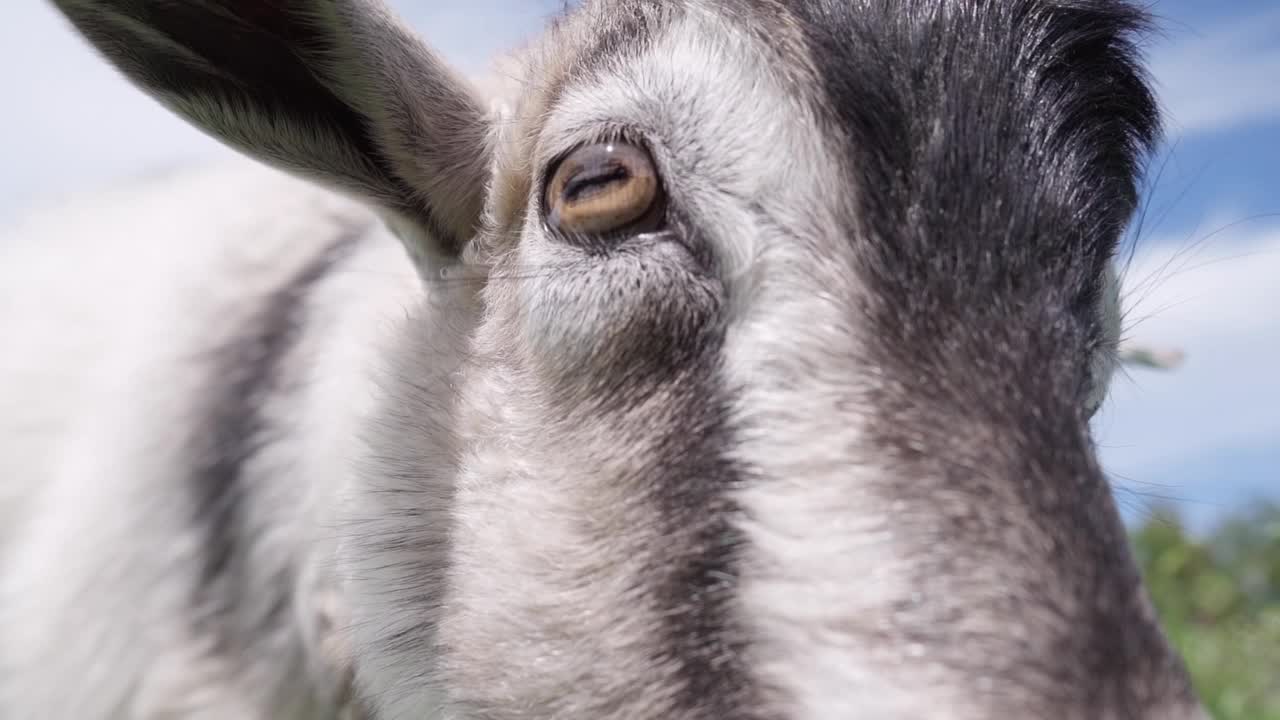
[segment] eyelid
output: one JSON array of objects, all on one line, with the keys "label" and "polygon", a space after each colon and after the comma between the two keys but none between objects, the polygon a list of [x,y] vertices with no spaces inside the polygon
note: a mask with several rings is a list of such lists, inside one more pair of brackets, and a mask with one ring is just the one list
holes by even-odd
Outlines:
[{"label": "eyelid", "polygon": [[576,122],[568,126],[549,120],[535,150],[534,159],[535,176],[539,182],[537,187],[544,188],[561,161],[579,148],[600,143],[621,142],[640,146],[648,150],[657,167],[662,148],[661,138],[643,124],[635,121],[612,118],[597,118],[586,122]]},{"label": "eyelid", "polygon": [[553,230],[570,235],[600,236],[623,232],[649,222],[658,223],[664,199],[664,191],[658,169],[650,151],[645,145],[622,139],[610,139],[575,147],[548,167],[546,180],[541,191],[541,216]]}]

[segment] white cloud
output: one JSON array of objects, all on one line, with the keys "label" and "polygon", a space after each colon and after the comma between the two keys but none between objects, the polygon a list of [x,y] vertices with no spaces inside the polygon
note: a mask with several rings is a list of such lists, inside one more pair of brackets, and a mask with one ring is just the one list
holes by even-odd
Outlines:
[{"label": "white cloud", "polygon": [[22,2],[7,7],[5,23],[0,23],[0,85],[5,86],[8,105],[0,120],[0,155],[6,164],[0,175],[0,212],[13,210],[54,190],[72,189],[138,172],[153,166],[209,154],[218,147],[204,136],[170,116],[105,65],[69,28],[47,2]]},{"label": "white cloud", "polygon": [[[1097,422],[1107,469],[1139,484],[1164,482],[1164,478],[1178,474],[1178,487],[1168,488],[1172,493],[1203,496],[1231,490],[1220,477],[1187,478],[1173,471],[1181,465],[1238,449],[1280,447],[1280,311],[1280,226],[1249,229],[1244,225],[1193,250],[1189,243],[1146,242],[1127,273],[1130,337],[1140,343],[1185,349],[1187,362],[1173,373],[1130,369],[1129,377],[1117,376],[1111,398]],[[1270,476],[1280,497],[1280,470],[1257,467],[1255,475],[1227,480],[1259,486]]]},{"label": "white cloud", "polygon": [[[55,193],[73,192],[148,171],[230,152],[174,116],[127,82],[92,51],[46,1],[8,2],[0,29],[0,86],[5,88],[6,108],[0,116],[0,217]],[[437,3],[396,0],[392,3],[430,43],[467,73],[481,73],[492,56],[519,43],[523,37],[539,28],[558,3],[554,0],[470,0],[441,9]]]},{"label": "white cloud", "polygon": [[1184,137],[1204,132],[1228,130],[1246,123],[1280,116],[1280,15],[1280,11],[1271,9],[1223,22],[1195,34],[1181,36],[1179,41],[1156,50],[1151,55],[1153,71],[1159,85],[1160,95],[1171,118],[1173,130]]}]

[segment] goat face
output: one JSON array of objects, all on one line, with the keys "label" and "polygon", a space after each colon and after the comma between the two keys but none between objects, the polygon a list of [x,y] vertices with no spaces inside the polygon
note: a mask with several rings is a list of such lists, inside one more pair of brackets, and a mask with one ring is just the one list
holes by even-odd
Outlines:
[{"label": "goat face", "polygon": [[[387,718],[419,717],[443,706],[452,718],[1200,718],[1186,675],[1153,618],[1089,435],[1088,419],[1105,391],[1118,332],[1110,259],[1135,203],[1137,174],[1158,133],[1157,111],[1134,51],[1144,18],[1128,3],[1113,1],[588,0],[524,52],[509,110],[488,117],[461,82],[370,0],[191,3],[58,1],[84,31],[164,103],[239,148],[367,199],[384,211],[422,269],[427,298],[404,325],[341,547],[361,690]],[[139,22],[159,32],[129,36]]]},{"label": "goat face", "polygon": [[[433,588],[430,613],[386,592],[434,653],[450,697],[475,717],[1172,717],[1194,706],[1185,675],[1154,622],[1089,437],[1088,420],[1107,384],[1117,331],[1109,259],[1133,205],[1139,161],[1156,136],[1156,111],[1129,44],[1141,18],[1122,4],[1059,4],[589,3],[528,52],[523,88],[498,138],[487,221],[474,246],[490,270],[479,302],[485,309],[454,400],[454,463],[429,463],[430,481],[409,490],[408,507],[440,507],[449,542],[432,537],[387,579],[392,587]],[[421,670],[399,632],[365,638],[369,653],[393,652],[397,683]],[[396,458],[421,432],[402,420],[379,454]],[[404,393],[424,371],[407,357]]]}]

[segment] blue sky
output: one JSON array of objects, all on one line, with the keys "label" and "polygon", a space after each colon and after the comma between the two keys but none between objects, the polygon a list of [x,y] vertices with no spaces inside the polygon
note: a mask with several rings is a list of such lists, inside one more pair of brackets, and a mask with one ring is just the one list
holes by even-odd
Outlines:
[{"label": "blue sky", "polygon": [[[1169,120],[1169,142],[1153,166],[1153,181],[1134,258],[1125,275],[1130,337],[1139,342],[1183,349],[1187,363],[1173,374],[1134,369],[1118,380],[1096,423],[1105,466],[1113,473],[1122,506],[1130,517],[1141,516],[1143,505],[1156,496],[1177,500],[1193,527],[1204,528],[1224,510],[1245,506],[1263,497],[1280,500],[1280,6],[1273,0],[1153,0],[1162,33],[1148,47],[1152,68]],[[42,0],[11,6],[0,29],[0,86],[6,87],[7,108],[0,121],[0,219],[61,194],[92,190],[108,183],[228,152],[172,117],[121,80],[74,37]],[[465,71],[484,72],[491,56],[536,31],[560,0],[470,0],[463,2],[397,0],[394,4],[419,31]]]},{"label": "blue sky", "polygon": [[1179,500],[1191,524],[1202,529],[1224,510],[1244,506],[1261,498],[1280,499],[1280,279],[1280,6],[1272,0],[1159,0],[1152,5],[1161,20],[1161,34],[1151,42],[1149,57],[1169,123],[1168,144],[1153,164],[1144,225],[1136,234],[1136,258],[1127,276],[1130,336],[1139,341],[1183,348],[1188,354],[1186,365],[1171,375],[1133,369],[1118,381],[1097,425],[1105,464],[1115,476],[1122,504],[1133,518],[1151,495]]}]

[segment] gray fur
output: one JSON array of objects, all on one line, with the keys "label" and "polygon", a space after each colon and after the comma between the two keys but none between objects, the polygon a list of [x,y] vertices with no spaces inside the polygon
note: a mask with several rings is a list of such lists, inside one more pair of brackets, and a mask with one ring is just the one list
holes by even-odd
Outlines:
[{"label": "gray fur", "polygon": [[[950,0],[914,0],[899,10],[818,0],[592,0],[561,18],[514,62],[517,82],[490,106],[374,1],[54,0],[73,24],[141,88],[205,131],[300,180],[248,163],[123,191],[13,227],[0,242],[0,329],[11,349],[0,358],[0,516],[0,720],[321,719],[348,713],[385,720],[987,718],[1198,720],[1204,717],[1142,590],[1086,429],[1105,392],[1120,328],[1110,253],[1136,171],[1089,162],[1094,144],[1150,141],[1142,109],[1051,114],[1013,125],[1053,168],[1001,149],[941,94],[915,97],[875,57],[928,67],[923,83],[962,69],[974,42],[1021,60],[1028,81],[1055,82],[1056,34],[1036,45],[1004,24],[1094,12],[1100,38],[1127,5],[1022,0],[1024,16]],[[548,229],[538,210],[548,165],[576,145],[621,131],[649,146],[672,206],[666,230],[620,238],[608,252],[589,253]],[[975,188],[958,182],[929,197],[957,157],[1025,172],[990,213],[968,213]],[[859,124],[861,100],[918,112],[907,128]],[[1023,112],[1007,77],[978,75],[1000,111]],[[1122,82],[1133,79],[1121,50],[1078,42]],[[925,53],[931,32],[973,22],[988,34],[942,36],[942,51]],[[1081,227],[1055,225],[1049,200],[1071,203]],[[862,44],[827,53],[828,22]],[[890,146],[897,131],[923,133],[907,153]],[[990,225],[1027,230],[1014,239],[985,233]],[[88,270],[68,287],[67,259]]]}]

